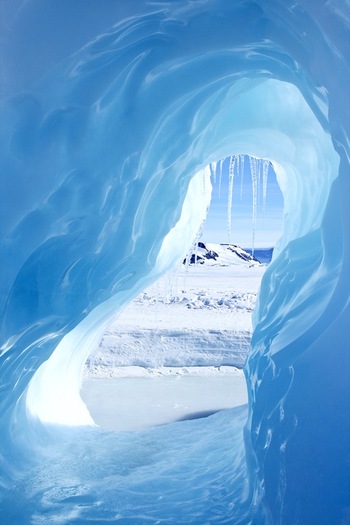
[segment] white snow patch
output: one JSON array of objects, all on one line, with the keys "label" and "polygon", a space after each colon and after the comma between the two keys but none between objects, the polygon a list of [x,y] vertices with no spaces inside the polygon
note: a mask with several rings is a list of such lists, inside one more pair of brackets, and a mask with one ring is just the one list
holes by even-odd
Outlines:
[{"label": "white snow patch", "polygon": [[146,290],[128,306],[111,325],[103,337],[98,348],[88,358],[85,370],[85,377],[111,377],[115,375],[114,368],[135,366],[147,368],[209,366],[218,367],[228,365],[242,367],[250,344],[252,325],[251,318],[260,281],[265,269],[264,265],[244,266],[209,266],[195,265],[189,267],[187,272],[184,267],[166,276]]},{"label": "white snow patch", "polygon": [[103,337],[98,348],[90,355],[85,368],[85,378],[81,393],[95,423],[107,430],[130,431],[187,419],[206,417],[215,412],[247,403],[247,393],[243,367],[250,344],[252,325],[251,318],[261,278],[266,267],[260,264],[248,265],[243,261],[239,263],[232,256],[230,265],[198,265],[184,266],[164,277],[146,290],[129,305],[111,325]]}]

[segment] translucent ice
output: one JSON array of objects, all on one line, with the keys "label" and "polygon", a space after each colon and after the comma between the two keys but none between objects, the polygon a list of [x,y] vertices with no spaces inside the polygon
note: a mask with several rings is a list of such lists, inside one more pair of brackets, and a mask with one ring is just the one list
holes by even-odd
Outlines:
[{"label": "translucent ice", "polygon": [[[349,110],[349,4],[335,0],[239,0],[169,1],[17,0],[1,4],[1,185],[0,228],[2,238],[0,300],[1,322],[0,404],[1,524],[127,522],[298,524],[346,523],[349,519],[349,278],[350,244]],[[197,173],[214,161],[241,153],[272,161],[285,199],[284,233],[261,286],[252,345],[246,368],[249,397],[248,417],[244,409],[128,436],[103,433],[95,428],[78,394],[84,359],[111,316],[172,263],[166,245],[171,235],[179,253],[199,227],[195,212],[182,219],[187,202],[206,199],[210,191],[201,184],[188,185]]]},{"label": "translucent ice", "polygon": [[234,180],[235,170],[236,160],[236,156],[231,156],[229,160],[229,174],[228,197],[228,202],[227,206],[228,210],[227,222],[228,234],[229,242],[231,239],[231,224],[232,208],[233,190]]}]

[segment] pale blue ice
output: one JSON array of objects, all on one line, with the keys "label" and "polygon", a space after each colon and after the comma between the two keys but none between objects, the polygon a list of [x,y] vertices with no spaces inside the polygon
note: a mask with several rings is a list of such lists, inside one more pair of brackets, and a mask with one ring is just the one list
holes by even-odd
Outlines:
[{"label": "pale blue ice", "polygon": [[[0,226],[2,239],[0,279],[1,342],[0,369],[0,519],[1,525],[115,523],[331,525],[350,523],[349,476],[349,338],[350,334],[349,281],[350,242],[349,101],[349,2],[337,0],[134,0],[15,0],[1,3]],[[283,234],[261,286],[252,345],[245,368],[250,405],[194,421],[181,422],[138,433],[106,433],[95,427],[78,394],[85,359],[112,315],[173,263],[166,246],[175,244],[179,255],[198,225],[191,211],[210,197],[205,171],[201,185],[195,175],[208,164],[231,155],[247,154],[272,161],[285,201]]]}]

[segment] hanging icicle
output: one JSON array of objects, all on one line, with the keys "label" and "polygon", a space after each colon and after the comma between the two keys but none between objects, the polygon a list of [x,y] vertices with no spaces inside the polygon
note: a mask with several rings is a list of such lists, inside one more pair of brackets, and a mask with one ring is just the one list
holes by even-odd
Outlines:
[{"label": "hanging icicle", "polygon": [[254,157],[249,157],[250,168],[252,184],[252,254],[254,257],[255,239],[256,226],[257,210],[257,204],[258,182],[258,172],[257,159],[253,158]]},{"label": "hanging icicle", "polygon": [[219,163],[219,188],[218,190],[219,198],[221,197],[221,193],[222,175],[224,159],[221,159]]},{"label": "hanging icicle", "polygon": [[198,245],[200,240],[202,236],[205,225],[206,220],[204,219],[201,223],[197,232],[189,249],[185,258],[185,266],[186,272],[188,271],[190,263],[191,264],[195,264],[196,266],[198,259]]},{"label": "hanging icicle", "polygon": [[210,164],[210,166],[211,176],[213,180],[213,183],[216,184],[216,177],[217,161],[215,161]]},{"label": "hanging icicle", "polygon": [[232,223],[231,225],[232,209],[233,187],[234,178],[234,174],[237,157],[236,156],[232,156],[230,157],[229,166],[229,174],[228,197],[228,208],[227,223],[228,237],[230,243],[231,241],[231,229]]},{"label": "hanging icicle", "polygon": [[268,160],[264,159],[263,161],[262,159],[263,169],[263,219],[265,219],[266,205],[267,192],[268,176],[269,171],[270,163]]},{"label": "hanging icicle", "polygon": [[261,187],[262,169],[262,163],[261,159],[256,159],[257,169],[257,209],[258,211],[258,207],[261,205],[262,197]]},{"label": "hanging icicle", "polygon": [[242,201],[243,191],[244,170],[244,165],[245,155],[239,155],[239,164],[240,182],[240,201]]},{"label": "hanging icicle", "polygon": [[244,175],[245,163],[249,162],[249,166],[252,186],[252,236],[251,240],[252,246],[252,252],[254,256],[256,234],[258,215],[262,210],[263,222],[265,217],[268,181],[268,177],[270,166],[270,161],[263,159],[259,159],[242,154],[243,155],[235,155],[211,164],[210,168],[215,175],[215,183],[218,179],[218,194],[221,198],[222,179],[224,172],[228,171],[227,215],[227,225],[228,241],[232,243],[232,214],[234,183],[234,179],[240,177],[240,198],[242,201],[244,186]]}]

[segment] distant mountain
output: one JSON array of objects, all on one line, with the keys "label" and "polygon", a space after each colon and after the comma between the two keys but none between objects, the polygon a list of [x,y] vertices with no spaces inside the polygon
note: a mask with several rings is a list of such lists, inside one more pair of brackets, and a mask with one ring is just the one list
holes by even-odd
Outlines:
[{"label": "distant mountain", "polygon": [[[190,259],[189,264],[202,264],[214,266],[228,266],[235,265],[246,266],[259,265],[260,261],[247,251],[234,244],[219,244],[198,242],[197,249],[193,250]],[[182,264],[186,264],[188,258],[185,258]]]}]

